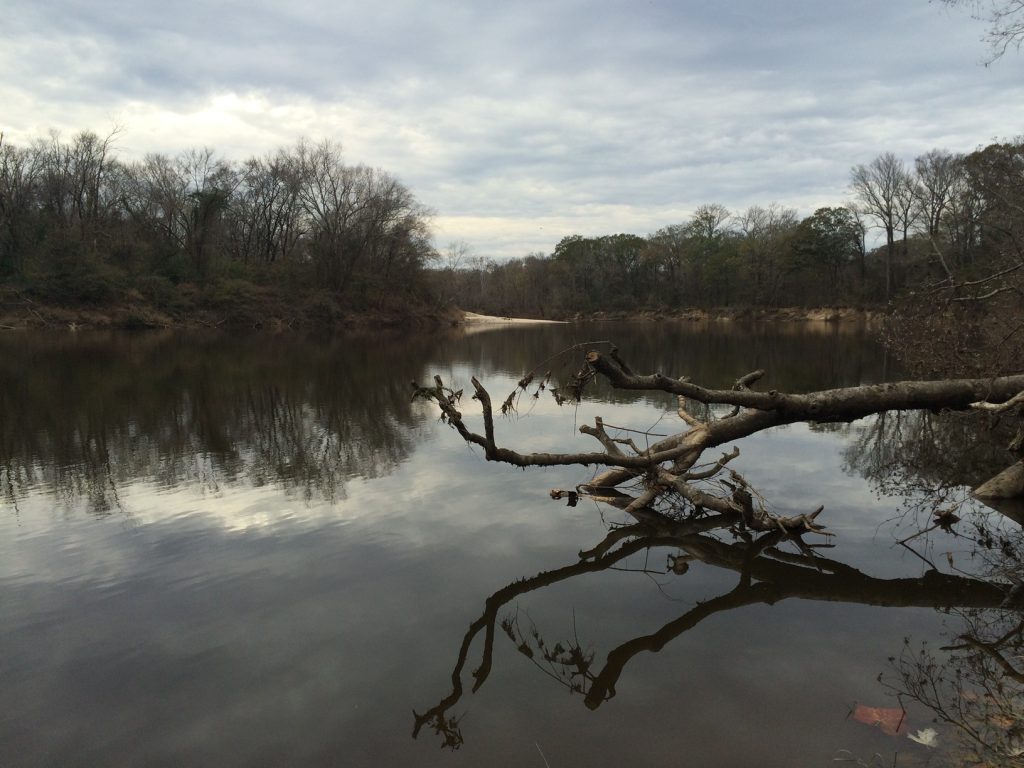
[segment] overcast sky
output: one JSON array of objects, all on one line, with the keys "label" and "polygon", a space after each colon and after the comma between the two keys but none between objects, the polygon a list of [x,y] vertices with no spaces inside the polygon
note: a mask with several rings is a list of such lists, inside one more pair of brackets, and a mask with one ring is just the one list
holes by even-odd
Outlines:
[{"label": "overcast sky", "polygon": [[775,201],[796,208],[801,215],[845,199],[850,167],[890,150],[908,160],[934,147],[963,151],[1024,132],[1024,54],[1013,53],[985,68],[984,23],[928,0],[621,0],[519,0],[513,3],[316,0],[208,2],[173,0],[4,0],[0,39],[0,127],[12,143],[24,143],[54,127],[67,136],[86,128],[103,134],[115,123],[125,128],[117,143],[123,158],[206,145],[234,161],[271,151],[303,137],[339,141],[349,162],[380,166],[397,176],[434,212],[437,245],[463,239],[475,254],[503,259],[551,249],[567,234],[647,233],[687,219],[697,205],[716,201],[734,210]]}]

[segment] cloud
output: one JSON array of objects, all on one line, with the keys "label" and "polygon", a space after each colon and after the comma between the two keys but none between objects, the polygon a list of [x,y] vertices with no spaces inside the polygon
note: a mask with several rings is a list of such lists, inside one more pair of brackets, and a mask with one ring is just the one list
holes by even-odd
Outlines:
[{"label": "cloud", "polygon": [[274,150],[303,136],[339,140],[351,161],[386,167],[438,213],[438,242],[465,239],[476,253],[504,258],[550,249],[563,235],[650,231],[683,220],[700,203],[715,201],[736,209],[777,201],[809,214],[816,206],[843,201],[850,167],[889,150],[909,158],[937,146],[965,152],[996,137],[1015,135],[1024,123],[1024,93],[1017,56],[984,69],[981,25],[923,0],[896,5],[878,0],[848,5],[789,0],[783,3],[630,2],[528,2],[496,6],[459,2],[221,3],[172,1],[156,5],[100,0],[87,6],[66,0],[42,4],[13,0],[0,35],[0,101],[9,141],[26,141],[54,126],[67,132],[124,123],[121,151],[130,155],[207,145],[237,159]]}]

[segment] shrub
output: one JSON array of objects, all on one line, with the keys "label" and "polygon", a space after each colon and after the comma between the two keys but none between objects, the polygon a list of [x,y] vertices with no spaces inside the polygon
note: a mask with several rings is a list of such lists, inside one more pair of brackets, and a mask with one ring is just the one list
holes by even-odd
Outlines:
[{"label": "shrub", "polygon": [[178,303],[179,296],[174,283],[167,277],[160,275],[145,275],[138,278],[135,282],[136,287],[146,301],[160,308],[171,308]]},{"label": "shrub", "polygon": [[126,277],[120,269],[86,258],[76,258],[64,255],[54,259],[44,269],[26,275],[26,287],[29,293],[44,301],[61,305],[108,304],[123,298],[128,288]]}]

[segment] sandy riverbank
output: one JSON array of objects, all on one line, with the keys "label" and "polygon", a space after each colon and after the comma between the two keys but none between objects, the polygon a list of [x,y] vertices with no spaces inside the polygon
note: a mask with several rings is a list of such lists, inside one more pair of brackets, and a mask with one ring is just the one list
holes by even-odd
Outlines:
[{"label": "sandy riverbank", "polygon": [[869,327],[879,327],[885,315],[882,310],[845,307],[785,307],[781,308],[718,308],[708,309],[690,308],[674,310],[650,310],[579,313],[568,316],[566,320],[533,319],[486,315],[470,312],[463,312],[461,327],[468,329],[481,330],[513,325],[533,325],[588,321],[649,322],[680,321],[690,323],[750,323],[795,324],[803,326],[865,325]]},{"label": "sandy riverbank", "polygon": [[467,325],[535,325],[542,324],[566,324],[566,321],[504,317],[478,314],[471,312],[464,312],[463,322]]}]

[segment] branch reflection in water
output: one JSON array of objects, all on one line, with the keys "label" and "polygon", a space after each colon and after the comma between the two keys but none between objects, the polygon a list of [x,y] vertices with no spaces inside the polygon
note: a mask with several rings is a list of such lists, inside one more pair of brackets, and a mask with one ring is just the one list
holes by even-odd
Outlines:
[{"label": "branch reflection in water", "polygon": [[[996,640],[976,640],[969,648],[1019,648],[1021,626],[1015,601],[1012,605],[1007,585],[1003,580],[948,574],[930,568],[918,577],[881,579],[802,547],[794,553],[781,547],[791,536],[779,530],[730,542],[720,537],[734,521],[713,516],[691,521],[654,520],[613,528],[594,548],[581,552],[579,561],[508,585],[487,598],[482,614],[471,625],[463,639],[451,677],[452,691],[433,707],[415,715],[414,737],[426,727],[440,734],[446,747],[457,747],[464,741],[456,709],[464,694],[463,680],[475,641],[483,634],[478,663],[471,673],[473,693],[485,683],[491,671],[495,639],[500,628],[523,653],[553,673],[563,684],[582,695],[585,706],[595,710],[614,696],[623,669],[641,652],[653,653],[713,615],[759,603],[770,605],[788,598],[891,607],[925,607],[945,611],[970,611],[972,616],[986,616],[986,628],[1017,621],[1014,644],[1006,632]],[[635,637],[609,651],[602,666],[594,665],[592,655],[576,639],[549,644],[534,627],[524,632],[512,607],[516,598],[572,578],[618,566],[626,557],[647,552],[652,560],[668,557],[664,572],[684,576],[693,567],[715,567],[737,573],[736,585],[724,594],[710,595],[656,631]],[[1000,683],[1000,691],[1014,684],[1019,698],[1021,677],[1012,675]],[[916,679],[917,698],[928,705],[922,680]],[[1019,728],[1020,707],[1005,715]],[[912,679],[906,666],[899,666],[907,688]],[[986,672],[996,673],[998,664],[988,663]],[[976,667],[980,650],[970,655]],[[962,674],[956,678],[966,687]]]},{"label": "branch reflection in water", "polygon": [[[685,483],[663,483],[690,503],[671,508],[653,487],[656,469],[646,468],[648,480],[633,496],[608,488],[608,471],[573,491],[552,490],[553,498],[567,498],[573,507],[583,495],[622,509],[637,521],[612,528],[600,544],[580,553],[578,562],[507,585],[486,600],[484,611],[465,634],[451,678],[452,691],[436,705],[414,716],[414,738],[427,726],[453,750],[463,744],[461,717],[455,710],[464,695],[463,679],[476,638],[484,634],[471,690],[477,692],[491,673],[497,627],[540,669],[573,692],[593,711],[612,698],[624,669],[641,652],[655,652],[715,614],[757,604],[772,605],[789,597],[878,607],[931,608],[961,620],[955,643],[942,647],[942,660],[925,647],[915,655],[906,650],[891,657],[892,672],[879,679],[900,705],[893,711],[858,706],[853,715],[862,722],[870,722],[869,713],[896,712],[899,724],[880,726],[894,736],[906,732],[904,702],[925,705],[934,721],[952,727],[942,760],[1018,765],[1024,752],[1021,646],[1024,573],[1019,525],[997,523],[968,495],[970,475],[1001,460],[991,437],[979,439],[980,419],[894,411],[875,416],[846,453],[849,468],[858,469],[883,491],[901,491],[914,515],[903,516],[919,526],[923,509],[927,525],[897,542],[927,566],[916,576],[882,579],[814,551],[833,544],[808,544],[803,536],[825,532],[814,520],[820,511],[792,518],[755,513],[751,495],[761,496],[732,470],[732,482],[719,481],[732,496],[733,506],[686,485],[719,473],[738,453],[725,454],[710,470],[685,474]],[[609,650],[602,666],[577,637],[551,644],[534,624],[524,629],[511,602],[524,595],[585,574],[617,567],[626,557],[644,552],[646,563],[667,556],[662,573],[684,577],[695,564],[730,570],[739,575],[731,590],[707,594],[690,609],[652,633],[633,638]],[[500,448],[495,442],[489,394],[476,378],[471,380],[483,412],[485,435],[467,431],[458,408],[460,396],[435,378],[436,387],[417,392],[436,401],[448,422],[469,442],[483,446],[489,458],[523,466],[539,463],[615,463],[630,466],[616,444],[629,444],[638,456],[646,456],[627,439],[610,439],[600,418],[579,430],[602,441],[607,454],[523,455]],[[937,466],[927,458],[956,437],[966,438],[979,460]],[[968,562],[948,551],[946,573],[930,559],[934,535],[953,535],[969,545]],[[715,424],[692,416],[694,409],[680,396],[680,416],[697,436],[736,416],[738,408]],[[910,738],[928,748],[939,744],[934,729],[921,729]],[[665,380],[664,389],[689,387],[688,380]],[[712,394],[721,401],[739,400],[747,395]],[[760,377],[760,371],[737,382],[736,390]],[[602,357],[592,352],[586,357],[597,369]],[[611,356],[632,377],[612,347]],[[964,533],[954,529],[969,514]],[[652,448],[650,465],[663,457]],[[524,390],[531,382],[529,375],[518,385]]]}]

